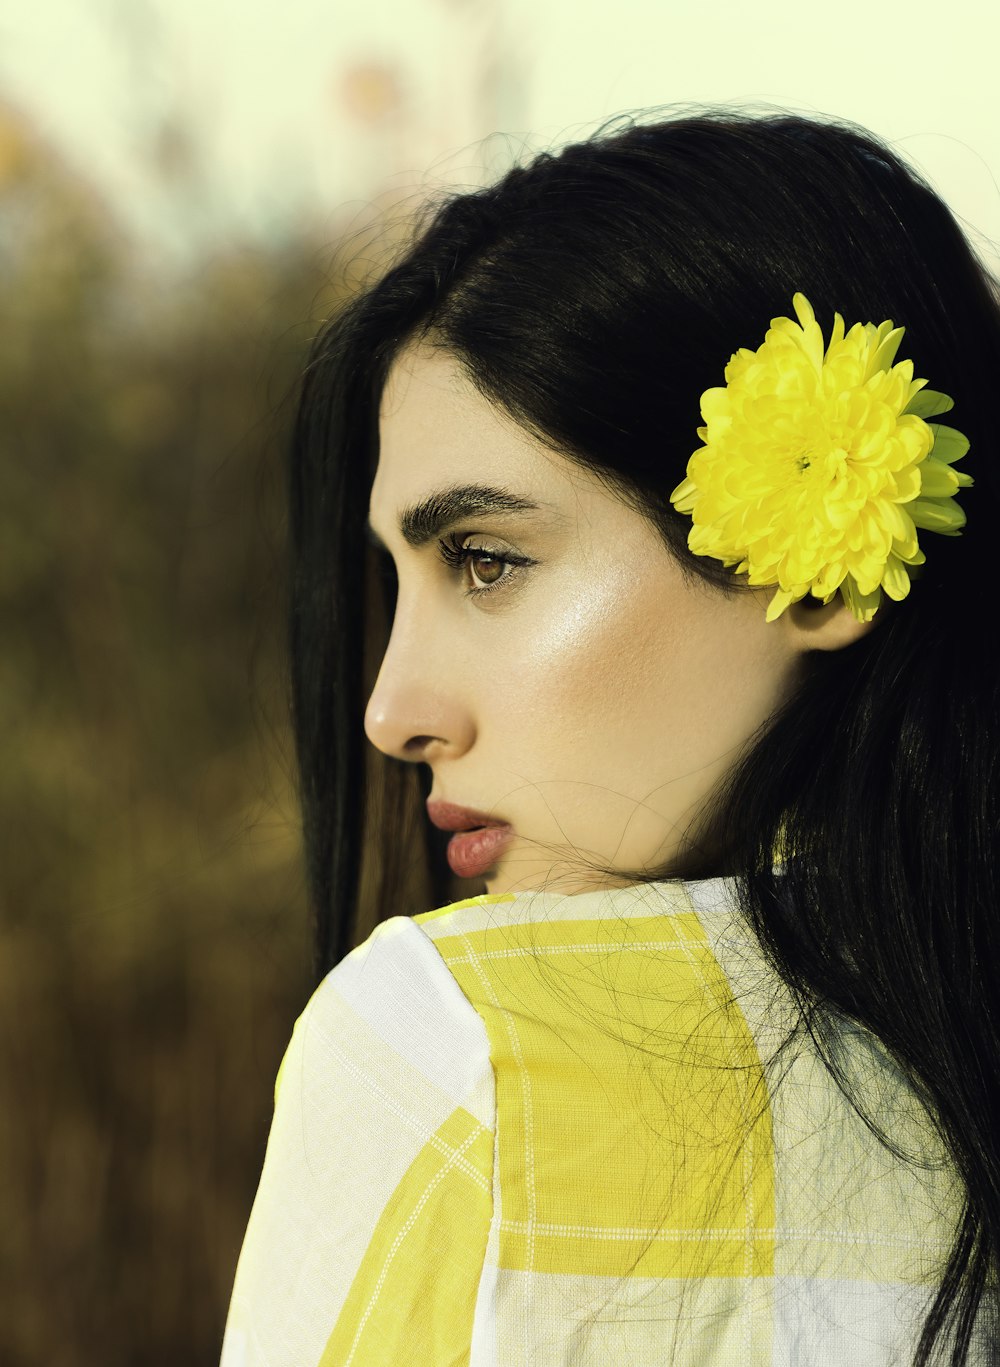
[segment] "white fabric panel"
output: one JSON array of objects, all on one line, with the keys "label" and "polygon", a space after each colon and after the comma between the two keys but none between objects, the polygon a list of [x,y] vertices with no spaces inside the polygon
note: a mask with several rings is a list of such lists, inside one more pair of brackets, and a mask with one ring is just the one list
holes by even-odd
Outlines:
[{"label": "white fabric panel", "polygon": [[858,1281],[786,1276],[776,1279],[774,1295],[775,1337],[774,1367],[833,1367],[834,1363],[850,1367],[911,1367],[923,1317],[930,1306],[929,1288]]},{"label": "white fabric panel", "polygon": [[398,915],[380,923],[366,942],[347,955],[326,981],[334,980],[338,994],[401,1059],[457,1105],[462,1105],[483,1124],[492,1128],[495,1113],[489,1039],[484,1023],[464,995],[428,936],[412,919]]},{"label": "white fabric panel", "polygon": [[282,1068],[279,1091],[260,1182],[236,1274],[220,1367],[312,1367],[318,1361],[386,1203],[424,1145],[461,1100],[492,1128],[492,1074],[486,1030],[431,943],[410,919],[394,917],[326,976],[295,1025]]},{"label": "white fabric panel", "polygon": [[[660,1367],[675,1362],[696,1367],[766,1367],[771,1361],[770,1279],[734,1279],[612,1278],[518,1272],[502,1268],[498,1278],[499,1363],[504,1367],[641,1367]],[[849,1360],[830,1359],[823,1367],[854,1367]],[[486,1367],[473,1357],[471,1367]]]}]

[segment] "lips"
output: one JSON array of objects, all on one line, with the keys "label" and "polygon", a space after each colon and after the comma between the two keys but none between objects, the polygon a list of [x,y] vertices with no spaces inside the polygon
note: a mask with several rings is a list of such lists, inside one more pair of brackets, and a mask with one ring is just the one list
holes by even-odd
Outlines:
[{"label": "lips", "polygon": [[513,830],[505,823],[452,834],[447,846],[446,857],[452,872],[461,877],[474,878],[486,876],[491,870],[496,868],[500,855],[513,839]]},{"label": "lips", "polygon": [[508,827],[510,823],[491,817],[485,813],[447,802],[427,800],[426,807],[429,818],[436,827],[442,830],[456,832],[465,832],[485,828]]},{"label": "lips", "polygon": [[484,877],[495,866],[502,852],[514,837],[510,823],[491,817],[486,813],[441,801],[428,801],[426,807],[431,822],[440,829],[453,832],[446,851],[447,861],[453,873],[464,878]]}]

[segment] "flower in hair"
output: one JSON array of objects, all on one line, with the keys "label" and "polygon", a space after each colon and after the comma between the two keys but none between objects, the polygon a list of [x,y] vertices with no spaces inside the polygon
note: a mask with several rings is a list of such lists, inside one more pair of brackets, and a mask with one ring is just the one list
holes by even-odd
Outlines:
[{"label": "flower in hair", "polygon": [[916,528],[956,536],[967,520],[953,496],[973,478],[952,468],[969,449],[969,441],[954,428],[925,421],[954,407],[952,399],[914,378],[911,360],[893,363],[905,329],[890,322],[855,324],[848,330],[837,312],[828,347],[806,296],[796,292],[792,302],[798,320],[775,318],[758,350],[739,349],[725,368],[726,387],[707,389],[701,397],[701,446],[689,459],[686,476],[669,496],[677,511],[693,515],[687,543],[694,554],[713,556],[747,574],[751,586],[777,585],[765,618],[774,621],[789,605],[810,593],[827,604],[839,592],[858,620],[869,621],[880,604],[882,591],[898,602],[911,589],[908,568],[925,563]]}]

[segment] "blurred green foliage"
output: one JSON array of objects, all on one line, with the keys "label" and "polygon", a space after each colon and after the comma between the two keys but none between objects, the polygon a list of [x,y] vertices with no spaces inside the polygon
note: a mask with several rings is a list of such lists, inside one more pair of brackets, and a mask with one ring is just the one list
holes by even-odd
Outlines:
[{"label": "blurred green foliage", "polygon": [[222,248],[183,279],[164,279],[87,185],[0,116],[0,726],[0,1360],[7,1367],[215,1365],[237,1258],[264,1153],[275,1071],[310,988],[310,961],[284,684],[283,458],[295,382],[316,322],[337,303],[328,248],[307,241]]}]

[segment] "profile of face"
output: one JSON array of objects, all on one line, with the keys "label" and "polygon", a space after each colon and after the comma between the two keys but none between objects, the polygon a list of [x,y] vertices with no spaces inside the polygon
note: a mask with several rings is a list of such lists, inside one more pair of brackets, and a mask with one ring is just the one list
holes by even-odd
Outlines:
[{"label": "profile of face", "polygon": [[370,496],[370,526],[394,558],[399,588],[390,638],[366,711],[365,732],[374,746],[397,759],[428,764],[434,778],[429,803],[457,804],[509,825],[501,840],[463,837],[456,871],[482,878],[490,893],[535,889],[574,892],[617,882],[586,867],[593,864],[615,871],[656,869],[682,855],[712,794],[750,737],[796,686],[804,650],[838,648],[866,629],[835,601],[826,607],[796,605],[771,624],[764,620],[771,587],[730,595],[700,580],[687,578],[650,521],[606,488],[595,474],[544,446],[478,392],[455,357],[421,344],[399,353],[381,396],[379,460]]}]

